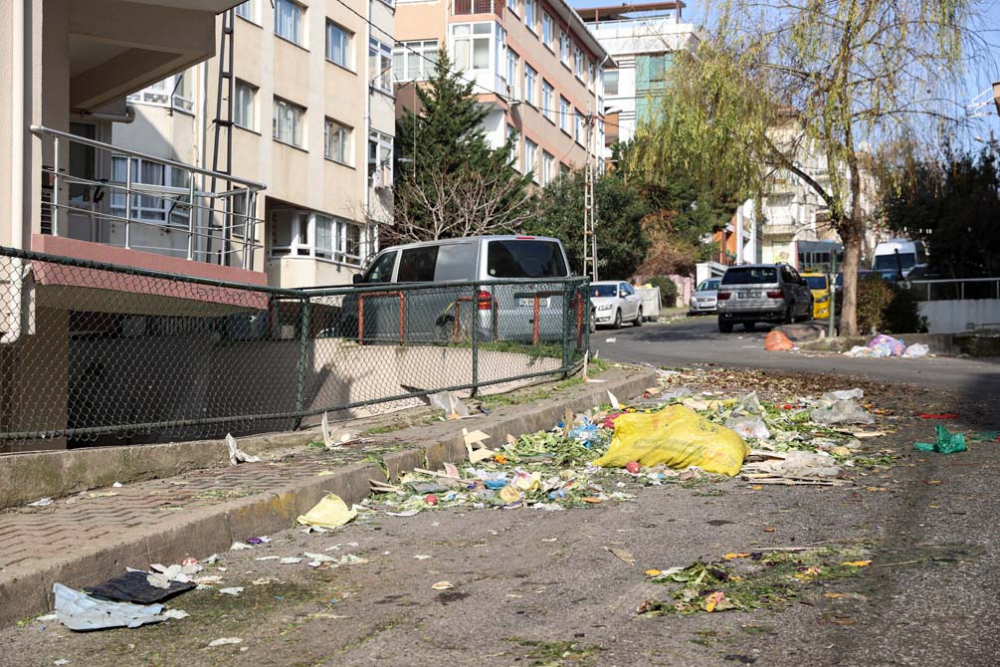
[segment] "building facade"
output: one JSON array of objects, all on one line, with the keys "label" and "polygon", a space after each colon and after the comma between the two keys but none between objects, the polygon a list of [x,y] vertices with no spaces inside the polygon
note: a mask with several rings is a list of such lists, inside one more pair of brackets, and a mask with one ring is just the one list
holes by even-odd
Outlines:
[{"label": "building facade", "polygon": [[[382,0],[274,0],[249,0],[237,6],[230,34],[223,17],[216,19],[219,35],[232,34],[232,61],[225,47],[208,61],[129,96],[129,103],[135,107],[135,122],[114,126],[115,144],[223,171],[234,169],[247,178],[269,184],[256,203],[256,217],[263,221],[260,253],[271,286],[306,287],[349,283],[377,242],[377,225],[392,219],[392,147],[395,117],[394,87],[391,75],[393,5]],[[151,178],[165,180],[168,174],[152,173]],[[153,210],[149,214],[160,219],[163,213]]]},{"label": "building facade", "polygon": [[438,50],[445,47],[455,70],[474,84],[480,102],[491,107],[483,128],[492,147],[501,147],[512,132],[518,134],[515,163],[522,173],[532,172],[536,184],[544,186],[566,171],[600,162],[604,142],[603,97],[603,68],[613,62],[598,41],[588,32],[578,14],[563,0],[402,0],[397,7],[393,74],[398,86],[397,110],[417,108],[416,86],[432,73]]},{"label": "building facade", "polygon": [[684,3],[672,0],[668,2],[631,3],[614,6],[582,8],[577,11],[592,33],[615,61],[617,67],[607,67],[604,72],[604,110],[607,128],[605,136],[605,158],[611,158],[611,146],[617,142],[629,142],[635,135],[636,127],[653,112],[666,86],[666,75],[673,62],[674,54],[681,50],[694,51],[699,41],[694,24],[682,23],[681,14]]}]

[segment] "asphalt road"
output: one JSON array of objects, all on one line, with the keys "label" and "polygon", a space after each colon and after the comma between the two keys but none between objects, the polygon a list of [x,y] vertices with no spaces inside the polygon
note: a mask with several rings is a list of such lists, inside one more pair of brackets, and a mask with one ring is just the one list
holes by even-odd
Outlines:
[{"label": "asphalt road", "polygon": [[659,367],[713,365],[725,367],[777,369],[813,373],[840,373],[863,377],[872,380],[956,389],[973,396],[1000,394],[1000,358],[984,359],[940,358],[907,359],[893,358],[884,359],[856,358],[834,353],[804,352],[768,352],[764,350],[764,338],[769,329],[764,327],[753,333],[743,332],[739,326],[733,333],[725,334],[718,332],[716,317],[702,316],[667,324],[646,324],[639,328],[626,326],[619,330],[599,329],[591,338],[592,349],[602,357],[615,361],[629,363],[644,363]]}]

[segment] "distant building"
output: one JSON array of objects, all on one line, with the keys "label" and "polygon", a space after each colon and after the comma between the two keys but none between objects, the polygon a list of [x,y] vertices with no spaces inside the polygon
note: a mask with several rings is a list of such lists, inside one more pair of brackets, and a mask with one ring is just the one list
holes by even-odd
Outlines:
[{"label": "distant building", "polygon": [[591,32],[612,57],[617,66],[605,68],[604,79],[604,109],[606,126],[605,141],[605,157],[610,159],[612,146],[616,141],[627,142],[635,136],[636,127],[656,109],[666,85],[666,74],[672,65],[675,53],[682,50],[695,51],[699,41],[695,25],[682,22],[681,15],[684,3],[677,0],[664,2],[629,3],[604,7],[581,8],[577,10]]},{"label": "distant building", "polygon": [[565,172],[601,158],[604,142],[604,99],[602,70],[613,62],[596,38],[589,32],[580,17],[565,0],[398,0],[395,19],[395,39],[401,43],[394,48],[394,77],[397,82],[397,110],[417,108],[416,86],[432,72],[439,48],[446,48],[455,70],[474,83],[479,101],[491,109],[484,123],[485,136],[493,147],[502,146],[510,133],[517,132],[516,164],[521,173],[533,172],[535,182],[542,187]]}]

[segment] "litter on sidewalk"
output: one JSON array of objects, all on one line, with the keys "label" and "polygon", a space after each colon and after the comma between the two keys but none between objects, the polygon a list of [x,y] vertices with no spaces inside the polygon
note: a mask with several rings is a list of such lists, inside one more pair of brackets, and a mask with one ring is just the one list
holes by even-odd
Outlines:
[{"label": "litter on sidewalk", "polygon": [[337,494],[328,494],[308,512],[304,515],[299,516],[297,520],[299,524],[327,529],[337,528],[353,520],[357,515],[357,511],[347,507],[346,503]]},{"label": "litter on sidewalk", "polygon": [[917,451],[932,452],[936,452],[944,454],[959,453],[967,450],[964,433],[951,433],[943,426],[939,424],[936,428],[937,439],[934,443],[915,442],[914,447]]},{"label": "litter on sidewalk", "polygon": [[240,463],[253,463],[261,461],[260,457],[248,455],[239,448],[235,439],[231,434],[227,433],[225,440],[228,449],[230,464],[234,466]]},{"label": "litter on sidewalk", "polygon": [[115,602],[98,599],[55,582],[53,589],[55,600],[55,612],[59,621],[70,630],[79,631],[87,631],[121,627],[136,628],[147,624],[163,622],[172,617],[165,614],[165,608],[163,604],[140,605],[124,602]]},{"label": "litter on sidewalk", "polygon": [[89,586],[82,588],[85,592],[95,597],[110,601],[136,603],[146,605],[164,601],[196,587],[195,583],[172,580],[166,580],[164,586],[153,585],[149,580],[155,576],[145,572],[137,571],[131,571],[123,575],[94,586]]}]

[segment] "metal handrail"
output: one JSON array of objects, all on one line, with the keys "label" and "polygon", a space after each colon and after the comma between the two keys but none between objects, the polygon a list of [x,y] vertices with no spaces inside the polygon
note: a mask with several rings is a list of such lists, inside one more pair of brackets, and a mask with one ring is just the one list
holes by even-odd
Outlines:
[{"label": "metal handrail", "polygon": [[119,154],[153,161],[177,168],[208,176],[213,176],[219,179],[241,184],[253,190],[263,190],[268,187],[264,184],[227,174],[221,173],[172,160],[82,137],[43,126],[34,124],[30,126],[31,132],[37,135],[47,135],[106,150],[115,152]]}]

